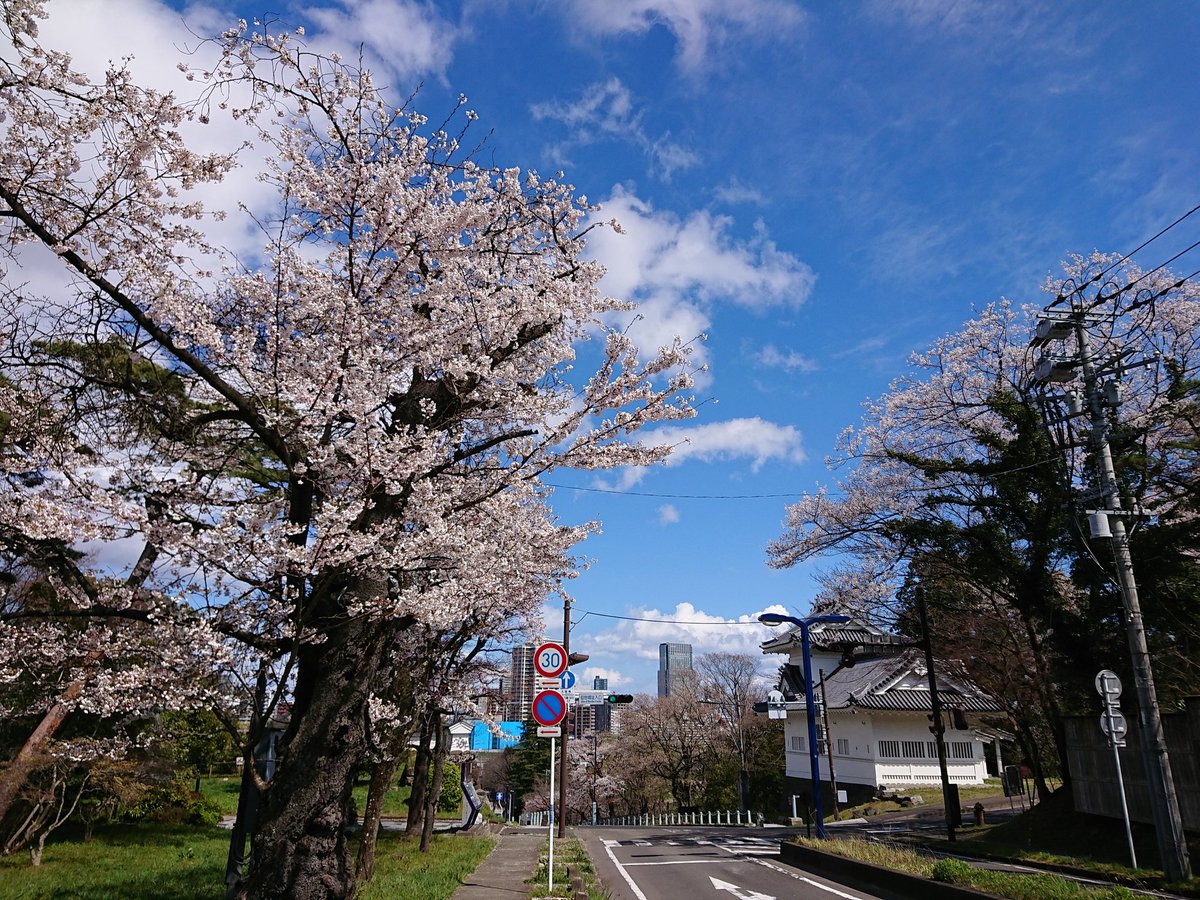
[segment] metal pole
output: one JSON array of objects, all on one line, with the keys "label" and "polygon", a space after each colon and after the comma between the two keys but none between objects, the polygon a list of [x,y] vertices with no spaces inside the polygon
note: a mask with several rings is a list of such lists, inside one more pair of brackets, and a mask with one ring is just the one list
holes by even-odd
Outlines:
[{"label": "metal pole", "polygon": [[[1112,748],[1117,777],[1123,819],[1126,833],[1132,868],[1138,868],[1127,803],[1119,754],[1120,743],[1110,736],[1109,742]],[[1106,708],[1106,714],[1111,720],[1112,706]],[[1115,735],[1115,731],[1110,731],[1110,735]]]},{"label": "metal pole", "polygon": [[800,621],[806,701],[806,709],[809,740],[810,774],[818,838],[824,838],[825,834],[822,815],[819,764],[819,757],[816,736],[815,702],[812,684],[812,672],[810,647],[809,624],[805,621]]},{"label": "metal pole", "polygon": [[1090,338],[1081,314],[1074,321],[1083,374],[1085,398],[1090,414],[1093,439],[1100,469],[1101,485],[1106,509],[1117,512],[1110,522],[1112,548],[1126,621],[1126,630],[1139,706],[1139,735],[1145,757],[1152,811],[1165,878],[1173,883],[1191,878],[1190,863],[1158,705],[1119,491],[1108,439],[1108,427],[1097,383],[1097,375],[1091,353]]},{"label": "metal pole", "polygon": [[555,779],[555,738],[551,737],[549,800],[548,831],[548,891],[553,893],[554,867],[554,828],[555,810],[554,801]]},{"label": "metal pole", "polygon": [[931,729],[935,735],[943,795],[943,801],[949,841],[954,842],[956,837],[951,810],[952,801],[944,740],[944,724],[942,719],[940,701],[937,690],[931,639],[923,587],[919,586],[915,589],[923,635],[923,647],[925,656],[933,719]]},{"label": "metal pole", "polygon": [[833,815],[836,822],[840,817],[840,811],[838,805],[838,793],[834,760],[833,740],[831,735],[828,712],[826,687],[824,679],[824,672],[822,668],[819,672],[822,702],[822,710],[831,787]]},{"label": "metal pole", "polygon": [[[564,725],[560,750],[560,779],[558,799],[559,812],[558,837],[565,838],[567,811],[568,767],[567,749],[570,729],[569,723],[571,718],[568,705],[568,712],[564,719]],[[570,655],[570,622],[571,600],[568,596],[564,601],[563,650],[569,667]]]}]

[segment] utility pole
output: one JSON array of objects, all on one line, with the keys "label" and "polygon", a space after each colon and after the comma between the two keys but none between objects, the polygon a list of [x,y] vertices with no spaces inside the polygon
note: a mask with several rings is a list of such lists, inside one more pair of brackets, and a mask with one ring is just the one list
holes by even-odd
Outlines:
[{"label": "utility pole", "polygon": [[838,804],[838,791],[834,761],[833,739],[830,729],[824,669],[820,669],[818,677],[820,682],[822,711],[831,787],[833,816],[836,822],[840,817],[840,812]]},{"label": "utility pole", "polygon": [[960,820],[960,813],[957,807],[957,793],[952,792],[949,779],[944,738],[945,729],[937,687],[933,653],[925,599],[924,588],[918,585],[915,591],[923,636],[922,641],[926,665],[932,712],[930,729],[935,735],[948,837],[949,842],[956,842],[955,824]]},{"label": "utility pole", "polygon": [[[1113,369],[1099,371],[1093,357],[1088,323],[1096,319],[1081,297],[1071,312],[1051,312],[1049,306],[1040,318],[1035,344],[1041,345],[1074,334],[1079,359],[1064,362],[1047,359],[1034,377],[1043,383],[1066,380],[1056,376],[1056,364],[1079,367],[1083,376],[1084,409],[1069,409],[1068,417],[1087,414],[1090,424],[1090,440],[1105,508],[1090,513],[1092,538],[1110,538],[1124,614],[1127,638],[1139,707],[1139,730],[1159,851],[1166,879],[1174,883],[1191,878],[1190,862],[1155,689],[1150,658],[1134,573],[1125,518],[1138,513],[1123,507],[1109,443],[1109,425],[1106,406],[1115,410],[1120,404],[1120,374],[1141,364],[1118,362]],[[1099,380],[1103,375],[1113,376],[1102,385]],[[1096,303],[1105,299],[1101,292]]]}]

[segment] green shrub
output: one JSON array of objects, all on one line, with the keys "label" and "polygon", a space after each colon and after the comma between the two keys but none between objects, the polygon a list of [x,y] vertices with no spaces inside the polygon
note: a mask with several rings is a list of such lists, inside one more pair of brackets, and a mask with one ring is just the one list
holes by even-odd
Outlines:
[{"label": "green shrub", "polygon": [[455,812],[461,809],[463,800],[463,790],[461,784],[461,771],[458,765],[447,760],[444,765],[442,785],[438,801],[438,810],[444,812]]},{"label": "green shrub", "polygon": [[958,859],[945,858],[935,862],[930,873],[933,880],[953,884],[969,884],[975,871],[968,863]]},{"label": "green shrub", "polygon": [[125,811],[125,818],[135,821],[146,821],[161,824],[171,824],[216,825],[220,820],[223,811],[216,801],[192,790],[190,779],[178,777],[166,783],[151,788],[139,802]]}]

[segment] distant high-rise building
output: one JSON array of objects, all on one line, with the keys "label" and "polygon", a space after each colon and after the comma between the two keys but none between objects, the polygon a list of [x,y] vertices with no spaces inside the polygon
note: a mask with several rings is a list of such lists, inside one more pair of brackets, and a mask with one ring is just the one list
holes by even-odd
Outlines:
[{"label": "distant high-rise building", "polygon": [[534,695],[534,682],[536,674],[534,664],[534,654],[538,644],[533,642],[513,648],[510,675],[505,681],[508,696],[507,709],[507,720],[524,723],[531,720],[531,708]]},{"label": "distant high-rise building", "polygon": [[608,679],[598,676],[594,676],[593,683],[593,690],[600,691],[608,691]]},{"label": "distant high-rise building", "polygon": [[660,643],[659,648],[658,697],[671,696],[678,693],[681,687],[694,677],[692,665],[692,645],[683,643]]}]

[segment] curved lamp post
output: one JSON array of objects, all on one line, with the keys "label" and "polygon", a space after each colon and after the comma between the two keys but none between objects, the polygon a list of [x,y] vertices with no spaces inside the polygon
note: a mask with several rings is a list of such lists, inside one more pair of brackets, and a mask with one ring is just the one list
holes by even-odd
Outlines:
[{"label": "curved lamp post", "polygon": [[775,626],[786,623],[794,625],[800,629],[802,642],[802,653],[809,745],[811,783],[818,838],[825,838],[825,832],[822,815],[818,749],[816,735],[815,705],[813,688],[809,629],[811,625],[824,623],[843,624],[850,621],[850,617],[842,614],[819,614],[801,618],[775,613],[763,613],[758,618],[764,625]]}]

